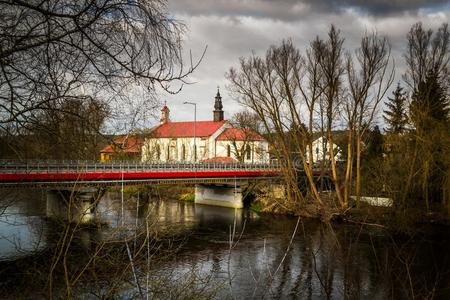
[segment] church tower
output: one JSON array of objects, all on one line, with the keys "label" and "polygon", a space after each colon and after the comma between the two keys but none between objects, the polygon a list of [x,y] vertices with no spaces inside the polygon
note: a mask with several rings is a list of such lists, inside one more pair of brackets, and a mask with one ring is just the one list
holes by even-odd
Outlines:
[{"label": "church tower", "polygon": [[218,87],[217,93],[215,99],[214,109],[213,114],[213,118],[214,122],[216,122],[223,121],[224,117],[224,113],[222,109],[223,108],[221,95],[220,94],[219,89]]},{"label": "church tower", "polygon": [[169,114],[170,112],[169,107],[168,109],[167,105],[163,105],[165,106],[161,109],[161,113],[160,124],[165,124],[169,122],[170,122]]}]

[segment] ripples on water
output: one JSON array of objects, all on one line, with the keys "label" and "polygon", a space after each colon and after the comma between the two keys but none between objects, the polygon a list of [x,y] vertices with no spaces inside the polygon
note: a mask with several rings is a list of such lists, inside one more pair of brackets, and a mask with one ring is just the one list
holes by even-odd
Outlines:
[{"label": "ripples on water", "polygon": [[[196,205],[174,201],[157,201],[126,197],[122,209],[121,194],[108,192],[99,203],[96,217],[102,222],[102,226],[74,228],[45,218],[45,191],[7,192],[3,191],[1,200],[0,231],[0,295],[4,298],[47,298],[52,290],[52,296],[95,299],[105,297],[128,298],[145,296],[148,283],[150,298],[200,298],[241,299],[282,298],[307,299],[369,299],[450,298],[450,246],[446,229],[435,230],[430,234],[419,234],[411,238],[393,238],[381,229],[339,225],[332,227],[313,221],[298,222],[296,218],[281,216],[259,216],[249,211]],[[67,232],[75,237],[69,247],[61,247],[61,241]],[[147,222],[152,239],[148,244],[145,239]],[[60,253],[67,253],[66,259],[54,260]],[[67,295],[67,281],[72,292]],[[132,275],[131,259],[136,277]]]}]

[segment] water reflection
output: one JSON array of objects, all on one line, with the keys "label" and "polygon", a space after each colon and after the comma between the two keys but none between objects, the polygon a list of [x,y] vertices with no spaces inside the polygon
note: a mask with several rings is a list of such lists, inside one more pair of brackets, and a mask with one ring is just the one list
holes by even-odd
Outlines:
[{"label": "water reflection", "polygon": [[42,217],[43,212],[40,198],[35,201],[26,201],[30,197],[30,193],[24,192],[17,192],[3,191],[0,197],[0,260],[4,260],[13,257],[21,256],[41,250],[46,246],[44,237],[46,229]]},{"label": "water reflection", "polygon": [[79,227],[48,220],[45,216],[45,192],[3,193],[1,198],[0,233],[0,270],[0,294],[16,298],[26,298],[30,295],[44,297],[105,298],[113,297],[130,298],[149,293],[152,298],[182,298],[203,297],[251,299],[267,298],[318,299],[373,299],[448,298],[450,294],[450,248],[448,231],[433,230],[433,234],[419,234],[411,238],[393,237],[381,229],[343,225],[331,227],[318,222],[304,222],[286,216],[259,216],[249,211],[197,205],[175,201],[150,200],[143,195],[123,196],[115,192],[106,193],[98,204],[96,214],[101,226]]}]

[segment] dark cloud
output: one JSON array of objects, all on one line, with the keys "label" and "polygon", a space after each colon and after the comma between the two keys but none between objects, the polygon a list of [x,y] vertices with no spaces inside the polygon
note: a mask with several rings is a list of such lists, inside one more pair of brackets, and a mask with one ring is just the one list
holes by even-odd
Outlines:
[{"label": "dark cloud", "polygon": [[352,8],[362,12],[377,16],[384,16],[394,14],[407,12],[411,13],[415,13],[420,9],[439,10],[443,6],[448,4],[448,0],[374,0],[357,0],[331,1],[321,0],[321,2],[334,2],[334,7],[338,8],[339,6]]},{"label": "dark cloud", "polygon": [[200,15],[237,16],[248,16],[258,18],[265,18],[276,19],[286,21],[299,19],[315,12],[328,13],[339,13],[349,9],[352,9],[360,13],[376,16],[383,16],[404,13],[417,13],[420,9],[437,10],[449,5],[447,0],[304,0],[300,1],[294,0],[207,0],[172,0],[170,3],[170,10],[177,14]]},{"label": "dark cloud", "polygon": [[193,84],[184,86],[182,91],[176,95],[164,95],[162,99],[167,100],[174,120],[190,120],[194,117],[192,108],[182,104],[185,100],[197,102],[197,118],[205,120],[211,119],[215,93],[219,84],[223,98],[226,119],[241,109],[225,88],[228,83],[224,76],[230,67],[238,65],[239,57],[246,57],[252,54],[263,55],[270,45],[277,44],[284,38],[291,38],[296,46],[303,52],[316,35],[325,39],[331,23],[340,29],[345,41],[345,49],[352,53],[358,45],[363,34],[374,30],[383,35],[388,36],[392,46],[392,57],[395,61],[396,71],[396,82],[401,80],[401,76],[405,70],[403,55],[406,45],[406,35],[411,25],[419,21],[423,23],[425,28],[435,29],[450,19],[450,6],[445,1],[393,0],[364,1],[360,0],[307,0],[301,1],[279,0],[275,1],[261,0],[169,0],[169,9],[176,19],[183,21],[189,29],[185,37],[184,46],[188,60],[191,50],[194,57],[199,57],[207,44],[208,50],[201,64],[189,79]]}]

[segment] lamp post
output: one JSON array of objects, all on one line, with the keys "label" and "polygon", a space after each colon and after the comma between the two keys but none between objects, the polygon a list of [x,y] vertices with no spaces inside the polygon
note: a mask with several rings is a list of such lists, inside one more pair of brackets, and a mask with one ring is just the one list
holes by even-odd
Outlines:
[{"label": "lamp post", "polygon": [[196,103],[192,102],[184,101],[183,104],[187,104],[195,106],[194,107],[194,162],[198,161],[197,160],[197,156],[196,139]]}]

